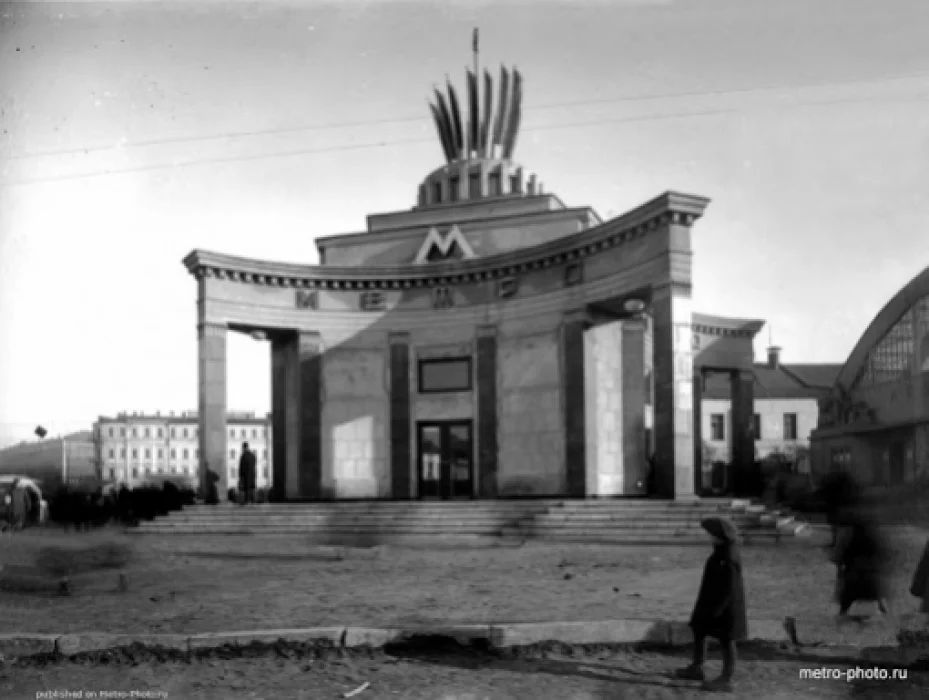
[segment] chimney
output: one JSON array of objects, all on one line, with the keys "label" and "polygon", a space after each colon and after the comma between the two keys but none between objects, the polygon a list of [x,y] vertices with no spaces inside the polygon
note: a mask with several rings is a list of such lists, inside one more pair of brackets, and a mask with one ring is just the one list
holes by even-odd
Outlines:
[{"label": "chimney", "polygon": [[768,368],[773,369],[777,369],[779,366],[779,354],[782,348],[778,346],[769,346],[767,349],[767,355],[768,359],[767,364]]}]

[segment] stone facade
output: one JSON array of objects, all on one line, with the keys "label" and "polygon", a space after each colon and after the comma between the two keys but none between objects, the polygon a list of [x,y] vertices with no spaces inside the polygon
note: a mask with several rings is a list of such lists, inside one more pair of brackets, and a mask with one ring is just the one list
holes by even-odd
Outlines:
[{"label": "stone facade", "polygon": [[199,285],[201,469],[224,453],[225,333],[262,333],[271,340],[275,499],[301,499],[629,495],[651,490],[666,497],[691,498],[694,493],[694,351],[691,300],[691,229],[709,200],[671,191],[604,223],[590,207],[567,207],[510,158],[516,132],[507,134],[505,150],[483,130],[479,147],[465,149],[444,110],[434,111],[448,162],[422,182],[414,209],[367,216],[367,231],[316,239],[322,264],[315,266],[270,262],[196,250],[183,261]]}]

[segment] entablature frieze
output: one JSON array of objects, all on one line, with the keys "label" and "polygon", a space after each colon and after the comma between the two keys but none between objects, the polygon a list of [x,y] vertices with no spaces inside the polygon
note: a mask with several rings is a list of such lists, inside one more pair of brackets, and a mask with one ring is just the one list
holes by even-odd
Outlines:
[{"label": "entablature frieze", "polygon": [[702,213],[709,200],[700,197],[669,192],[613,220],[570,236],[534,246],[489,257],[429,265],[407,266],[373,266],[365,268],[279,263],[237,257],[209,251],[195,250],[184,259],[185,266],[199,280],[213,278],[267,286],[335,290],[394,290],[479,283],[491,280],[504,280],[520,274],[571,264],[640,238],[662,227],[671,225],[690,226]]}]

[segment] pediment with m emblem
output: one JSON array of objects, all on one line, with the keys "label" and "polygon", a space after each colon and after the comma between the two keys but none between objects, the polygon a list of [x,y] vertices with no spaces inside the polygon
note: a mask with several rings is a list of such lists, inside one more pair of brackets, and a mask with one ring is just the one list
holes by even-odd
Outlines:
[{"label": "pediment with m emblem", "polygon": [[438,229],[434,226],[430,228],[414,259],[414,264],[420,264],[461,259],[468,259],[476,257],[471,246],[457,225],[454,225],[443,234],[439,233]]}]

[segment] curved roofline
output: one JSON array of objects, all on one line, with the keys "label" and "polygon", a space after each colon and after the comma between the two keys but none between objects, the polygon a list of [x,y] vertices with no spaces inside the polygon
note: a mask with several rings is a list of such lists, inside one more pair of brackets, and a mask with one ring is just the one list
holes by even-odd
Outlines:
[{"label": "curved roofline", "polygon": [[716,316],[693,311],[692,316],[692,325],[696,327],[699,326],[712,330],[725,331],[738,331],[750,334],[753,338],[764,325],[766,321],[759,319],[749,319],[730,317]]},{"label": "curved roofline", "polygon": [[400,265],[355,267],[296,264],[255,259],[196,249],[187,255],[182,262],[194,276],[232,273],[233,278],[258,277],[273,279],[271,283],[301,286],[314,281],[395,283],[406,280],[443,279],[445,283],[464,279],[475,274],[509,275],[525,266],[539,266],[590,255],[603,248],[619,244],[630,238],[646,234],[662,223],[688,225],[701,216],[709,202],[708,198],[674,192],[665,192],[635,209],[597,226],[572,235],[536,245],[481,258],[425,265]]},{"label": "curved roofline", "polygon": [[890,299],[874,318],[859,339],[842,368],[835,383],[849,389],[870,350],[877,344],[906,311],[922,297],[929,294],[929,267],[926,267]]}]

